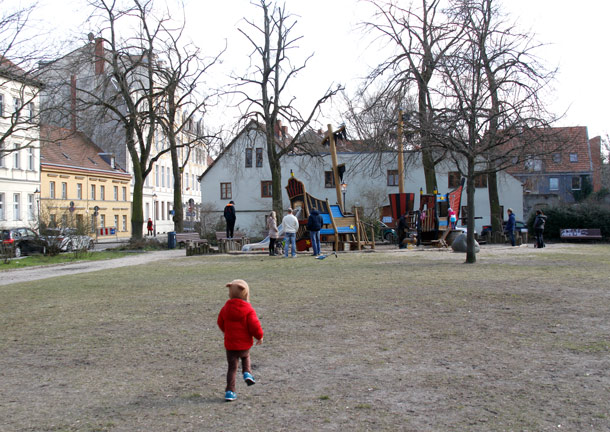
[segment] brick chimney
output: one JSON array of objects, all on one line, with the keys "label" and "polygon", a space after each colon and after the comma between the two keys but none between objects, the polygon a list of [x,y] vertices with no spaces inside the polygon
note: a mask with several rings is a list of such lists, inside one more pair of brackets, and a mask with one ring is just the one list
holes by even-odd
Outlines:
[{"label": "brick chimney", "polygon": [[274,128],[274,133],[276,137],[281,139],[282,137],[282,124],[281,120],[277,120],[275,125]]},{"label": "brick chimney", "polygon": [[104,42],[103,38],[96,38],[95,41],[94,59],[95,63],[95,75],[101,75],[104,71]]}]

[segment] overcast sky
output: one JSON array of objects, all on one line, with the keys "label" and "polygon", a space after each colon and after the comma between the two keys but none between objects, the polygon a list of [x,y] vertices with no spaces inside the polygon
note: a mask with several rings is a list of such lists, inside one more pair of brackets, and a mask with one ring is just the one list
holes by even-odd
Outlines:
[{"label": "overcast sky", "polygon": [[[588,126],[589,137],[610,133],[607,104],[610,99],[610,86],[606,83],[610,60],[604,49],[608,39],[606,27],[610,11],[610,2],[599,0],[582,0],[577,3],[566,0],[504,0],[504,8],[523,29],[534,32],[538,41],[549,45],[539,52],[548,68],[559,67],[559,75],[548,101],[552,111],[558,114],[568,111],[557,126]],[[287,10],[299,18],[293,35],[302,35],[300,58],[311,53],[315,54],[292,89],[304,111],[332,84],[342,83],[350,90],[357,86],[360,78],[373,66],[378,56],[377,50],[372,50],[356,26],[370,16],[370,6],[357,0],[286,0]],[[220,78],[234,70],[240,73],[248,64],[248,47],[244,37],[237,31],[237,27],[247,28],[242,17],[260,21],[259,9],[251,5],[249,0],[184,0],[187,8],[188,37],[197,43],[205,53],[212,55],[228,42],[228,51],[223,57],[223,64],[216,69],[215,78]],[[65,28],[84,35],[93,29],[85,27],[76,28],[76,23],[82,19],[83,0],[42,0],[45,19],[50,16],[55,35],[60,35]],[[335,123],[341,120],[328,111],[328,120],[322,119],[322,123]],[[216,119],[226,118],[226,114],[217,114]]]}]

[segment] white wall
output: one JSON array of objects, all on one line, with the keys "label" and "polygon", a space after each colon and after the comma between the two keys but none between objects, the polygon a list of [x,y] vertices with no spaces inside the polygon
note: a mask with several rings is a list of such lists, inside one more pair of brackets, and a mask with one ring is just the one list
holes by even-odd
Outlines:
[{"label": "white wall", "polygon": [[[253,168],[245,168],[245,150],[246,146],[264,149],[264,140],[261,135],[251,132],[237,138],[217,160],[204,175],[201,182],[201,198],[203,205],[210,205],[214,210],[215,220],[222,220],[222,212],[229,199],[220,200],[220,183],[232,183],[232,199],[235,203],[237,215],[236,227],[252,236],[258,237],[263,235],[265,216],[272,210],[272,198],[261,198],[261,181],[271,181],[271,176],[265,149],[262,168],[257,168],[253,156]],[[366,212],[372,213],[380,206],[389,204],[388,193],[398,193],[398,186],[387,186],[387,170],[396,170],[396,155],[391,153],[384,154],[380,160],[375,160],[374,155],[370,155],[367,161],[361,154],[347,153],[338,153],[338,164],[344,163],[346,167],[343,181],[347,183],[346,201],[347,209],[355,205],[364,207]],[[299,155],[290,155],[283,158],[282,165],[282,183],[285,188],[292,170],[296,178],[303,182],[308,193],[319,199],[327,199],[332,203],[337,202],[336,189],[324,187],[324,172],[332,169],[330,155],[315,157]],[[499,173],[498,180],[500,203],[506,209],[512,207],[518,220],[523,217],[522,201],[522,187],[520,181],[505,173]],[[417,159],[407,163],[405,174],[405,192],[415,192],[415,208],[419,208],[419,190],[425,183],[423,169]],[[486,188],[477,188],[475,192],[475,215],[482,218],[475,220],[475,228],[479,232],[483,225],[490,225],[490,217],[488,193]],[[456,170],[449,165],[438,165],[437,170],[437,181],[440,193],[449,193],[447,172]],[[284,188],[283,199],[284,209],[290,205]],[[467,196],[465,192],[462,198],[462,205],[466,205]]]}]

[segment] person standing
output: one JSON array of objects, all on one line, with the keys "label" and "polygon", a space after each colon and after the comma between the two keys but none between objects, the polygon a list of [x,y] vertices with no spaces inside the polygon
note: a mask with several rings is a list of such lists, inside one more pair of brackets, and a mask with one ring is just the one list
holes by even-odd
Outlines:
[{"label": "person standing", "polygon": [[396,226],[397,228],[398,241],[399,249],[403,249],[407,247],[404,243],[407,233],[407,225],[406,214],[402,214],[404,215],[401,215]]},{"label": "person standing", "polygon": [[152,234],[153,236],[153,222],[151,218],[149,218],[147,222],[147,235],[151,236]]},{"label": "person standing", "polygon": [[320,231],[323,224],[323,220],[317,209],[314,208],[311,212],[307,224],[307,228],[310,234],[311,241],[313,250],[313,256],[317,256],[320,255]]},{"label": "person standing", "polygon": [[224,217],[226,221],[226,235],[228,239],[232,239],[234,234],[234,228],[236,220],[236,214],[235,210],[234,201],[231,200],[224,208]]},{"label": "person standing", "polygon": [[457,220],[456,212],[451,208],[449,208],[448,211],[449,220],[451,225],[451,229],[455,231]]},{"label": "person standing", "polygon": [[511,208],[510,207],[507,211],[508,215],[508,220],[506,224],[505,231],[507,234],[511,243],[511,246],[515,246],[515,239],[514,232],[516,223],[515,216]]},{"label": "person standing", "polygon": [[292,258],[296,258],[296,234],[298,230],[299,225],[299,221],[293,214],[293,210],[289,208],[286,215],[282,221],[285,242],[284,251],[284,257],[287,258],[288,256],[288,250],[290,245]]},{"label": "person standing", "polygon": [[251,370],[250,349],[254,343],[253,338],[257,340],[256,344],[260,345],[263,341],[264,333],[255,310],[250,304],[249,285],[243,280],[237,279],[225,284],[229,289],[229,299],[222,308],[217,319],[217,325],[224,334],[224,343],[228,365],[227,380],[225,391],[225,401],[233,401],[237,399],[236,391],[236,377],[240,359],[242,366],[243,379],[248,386],[254,385],[255,381]]},{"label": "person standing", "polygon": [[267,219],[267,227],[269,239],[269,256],[275,256],[275,249],[276,241],[279,235],[277,224],[276,213],[275,211],[271,211],[271,212]]},{"label": "person standing", "polygon": [[538,248],[542,248],[546,246],[544,245],[543,234],[547,217],[541,210],[536,210],[536,216],[534,222],[534,229],[536,238],[536,242],[535,246]]}]

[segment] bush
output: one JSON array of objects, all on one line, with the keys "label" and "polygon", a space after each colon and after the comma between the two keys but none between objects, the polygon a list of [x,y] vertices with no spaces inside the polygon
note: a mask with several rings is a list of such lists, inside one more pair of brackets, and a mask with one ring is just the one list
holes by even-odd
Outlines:
[{"label": "bush", "polygon": [[167,238],[164,243],[161,239],[152,238],[148,238],[136,239],[132,237],[129,242],[118,247],[114,250],[158,250],[167,249]]},{"label": "bush", "polygon": [[[599,228],[603,237],[606,238],[610,237],[610,208],[606,205],[597,203],[587,202],[588,203],[576,204],[565,207],[549,207],[542,210],[547,217],[544,234],[545,238],[560,239],[560,229],[574,228]],[[536,215],[533,213],[528,220],[528,226],[531,233],[534,233],[533,224]]]}]

